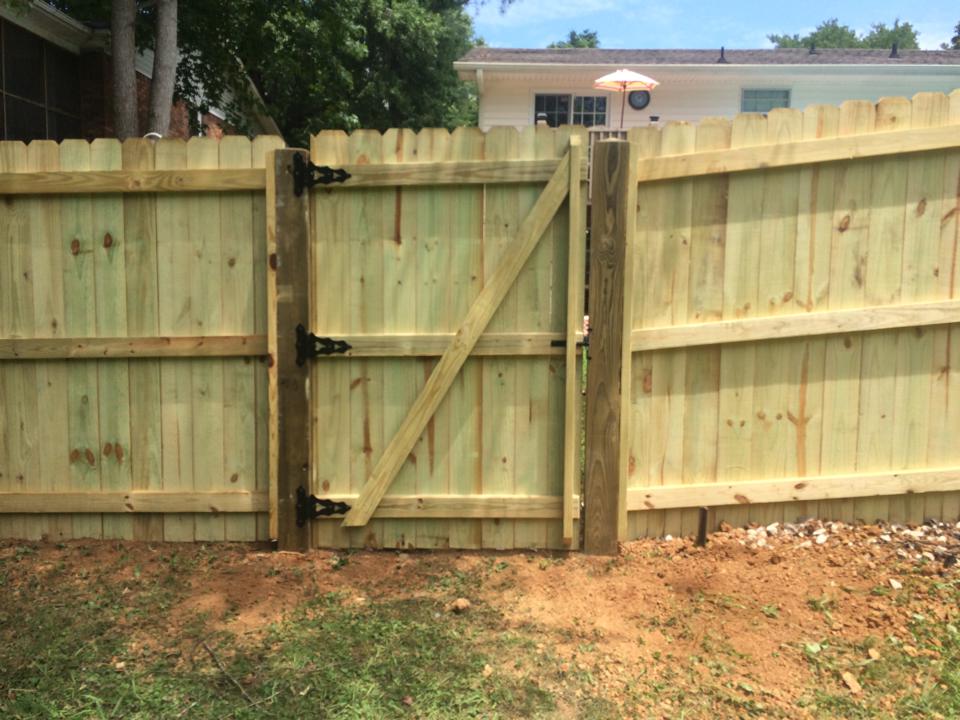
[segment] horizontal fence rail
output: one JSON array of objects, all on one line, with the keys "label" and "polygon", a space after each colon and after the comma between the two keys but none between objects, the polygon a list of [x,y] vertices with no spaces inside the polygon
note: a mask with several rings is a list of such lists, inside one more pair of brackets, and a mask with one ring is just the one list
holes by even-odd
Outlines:
[{"label": "horizontal fence rail", "polygon": [[[236,169],[127,171],[129,170],[100,171],[0,173],[0,194],[13,196],[26,195],[63,195],[263,191],[266,186],[265,172],[262,168]],[[345,182],[322,186],[328,190],[389,186],[394,187],[413,186],[527,183],[548,181],[558,166],[558,160],[520,160],[482,161],[428,162],[396,164],[367,164],[342,166],[349,176]],[[581,178],[586,179],[587,165],[581,164]]]},{"label": "horizontal fence rail", "polygon": [[230,357],[263,356],[267,354],[267,340],[265,335],[246,336],[219,336],[88,338],[42,338],[0,339],[0,360],[82,359],[192,357]]},{"label": "horizontal fence rail", "polygon": [[232,491],[220,492],[193,491],[189,492],[159,491],[138,491],[116,492],[70,492],[14,493],[0,492],[0,506],[4,512],[31,514],[70,513],[118,513],[122,514],[177,513],[201,513],[206,514],[266,512],[268,505],[267,492]]},{"label": "horizontal fence rail", "polygon": [[638,163],[639,182],[643,183],[720,174],[746,172],[814,164],[856,160],[887,156],[926,152],[960,147],[960,135],[956,127],[947,126],[862,134],[839,138],[807,140],[777,144],[698,152],[641,159]]},{"label": "horizontal fence rail", "polygon": [[643,511],[706,506],[740,506],[770,503],[801,502],[881,496],[903,495],[960,490],[960,468],[825,476],[813,476],[731,483],[703,483],[654,487],[632,488],[627,491],[627,508],[631,511]]},{"label": "horizontal fence rail", "polygon": [[939,302],[911,304],[816,312],[655,328],[633,330],[631,335],[632,351],[637,352],[677,348],[801,337],[878,331],[890,329],[942,325],[960,322],[960,299]]},{"label": "horizontal fence rail", "polygon": [[[355,357],[426,357],[441,356],[454,338],[455,333],[412,333],[402,334],[337,335],[336,340],[345,342],[349,347],[346,351],[317,356],[318,360],[324,361]],[[567,342],[565,333],[486,333],[480,336],[470,355],[479,357],[514,356],[548,356],[565,354]],[[583,333],[575,333],[574,345],[583,341]]]}]

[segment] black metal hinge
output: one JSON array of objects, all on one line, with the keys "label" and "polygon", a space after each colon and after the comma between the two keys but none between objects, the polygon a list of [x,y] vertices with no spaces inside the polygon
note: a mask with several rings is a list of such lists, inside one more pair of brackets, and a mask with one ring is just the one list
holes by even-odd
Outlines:
[{"label": "black metal hinge", "polygon": [[308,494],[304,487],[300,486],[297,490],[296,513],[296,523],[298,527],[302,527],[310,520],[321,517],[347,513],[352,507],[344,502],[337,502],[327,499],[316,498],[313,494]]},{"label": "black metal hinge", "polygon": [[303,366],[307,359],[320,356],[345,353],[353,347],[344,340],[333,339],[326,337],[319,337],[312,333],[308,333],[303,324],[299,324],[296,329],[296,362],[297,366]]},{"label": "black metal hinge", "polygon": [[304,155],[298,153],[293,156],[293,163],[291,170],[294,181],[294,192],[296,196],[300,196],[305,188],[309,188],[319,184],[343,183],[352,176],[345,169],[326,166],[317,166],[312,162],[305,159]]}]

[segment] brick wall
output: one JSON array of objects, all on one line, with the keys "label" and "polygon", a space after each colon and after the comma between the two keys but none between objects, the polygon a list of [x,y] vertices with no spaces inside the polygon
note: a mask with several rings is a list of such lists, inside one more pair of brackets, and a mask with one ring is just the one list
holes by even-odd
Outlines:
[{"label": "brick wall", "polygon": [[[101,51],[83,53],[80,58],[81,66],[81,130],[84,138],[90,140],[99,137],[112,137],[114,132],[112,101],[112,69],[109,56]],[[182,101],[177,101],[171,109],[171,120],[168,136],[186,139],[190,136],[189,107]],[[137,72],[137,90],[138,122],[141,134],[146,132],[148,115],[151,80]],[[220,123],[215,117],[209,116],[219,127]],[[224,133],[221,127],[218,137]],[[207,124],[206,115],[203,123]]]}]

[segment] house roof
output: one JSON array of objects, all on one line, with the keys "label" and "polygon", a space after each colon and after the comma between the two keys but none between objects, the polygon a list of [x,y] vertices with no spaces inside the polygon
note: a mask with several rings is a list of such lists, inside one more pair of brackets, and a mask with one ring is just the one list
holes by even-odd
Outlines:
[{"label": "house roof", "polygon": [[[475,47],[454,64],[459,67],[494,65],[584,65],[611,66],[688,65],[706,65],[717,64],[721,54],[720,49],[611,49],[589,48],[557,49],[524,49]],[[960,50],[898,50],[898,57],[891,57],[891,49],[816,49],[801,48],[797,49],[770,49],[724,50],[723,54],[727,65],[916,65],[960,66]]]}]

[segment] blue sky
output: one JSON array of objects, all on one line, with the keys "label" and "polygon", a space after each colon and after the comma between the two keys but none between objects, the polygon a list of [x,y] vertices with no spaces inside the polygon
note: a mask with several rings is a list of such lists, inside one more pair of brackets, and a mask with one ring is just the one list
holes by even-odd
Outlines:
[{"label": "blue sky", "polygon": [[758,48],[771,46],[765,37],[771,33],[806,33],[831,16],[863,33],[875,22],[892,23],[895,18],[910,22],[918,29],[921,48],[934,49],[952,36],[954,27],[960,19],[960,3],[931,0],[910,3],[881,0],[845,2],[765,0],[717,0],[707,3],[684,0],[517,0],[502,14],[499,10],[499,0],[487,0],[483,5],[472,7],[476,32],[493,47],[542,47],[565,36],[569,30],[589,28],[598,31],[602,48],[716,48],[722,45],[732,48]]}]

